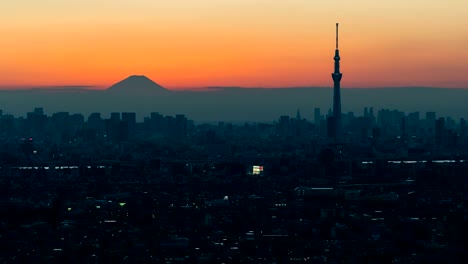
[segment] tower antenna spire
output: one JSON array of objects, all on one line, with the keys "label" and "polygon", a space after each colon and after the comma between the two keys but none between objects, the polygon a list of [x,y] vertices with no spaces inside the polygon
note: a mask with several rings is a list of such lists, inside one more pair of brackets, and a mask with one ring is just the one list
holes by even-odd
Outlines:
[{"label": "tower antenna spire", "polygon": [[336,48],[338,51],[338,31],[339,23],[336,23]]}]

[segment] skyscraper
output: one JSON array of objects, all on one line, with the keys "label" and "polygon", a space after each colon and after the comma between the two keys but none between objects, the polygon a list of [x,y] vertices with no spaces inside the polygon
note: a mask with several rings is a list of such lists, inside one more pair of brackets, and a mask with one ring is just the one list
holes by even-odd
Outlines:
[{"label": "skyscraper", "polygon": [[320,108],[315,108],[314,111],[314,122],[316,126],[320,126],[321,118]]},{"label": "skyscraper", "polygon": [[340,58],[338,44],[338,23],[336,23],[336,47],[334,59],[335,63],[334,64],[334,71],[332,74],[332,78],[334,83],[333,108],[333,114],[335,125],[334,127],[335,129],[334,135],[335,139],[338,139],[341,133],[341,128],[342,130],[341,123],[341,107],[340,86],[340,82],[342,77],[342,73],[340,73]]}]

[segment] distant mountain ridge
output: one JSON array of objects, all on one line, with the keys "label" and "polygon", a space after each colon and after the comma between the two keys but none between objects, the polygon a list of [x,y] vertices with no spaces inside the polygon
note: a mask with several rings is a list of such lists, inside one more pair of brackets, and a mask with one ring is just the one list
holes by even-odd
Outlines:
[{"label": "distant mountain ridge", "polygon": [[159,93],[167,93],[171,91],[163,87],[147,77],[143,75],[132,75],[121,81],[113,85],[106,90],[107,92],[129,94],[129,95],[134,94]]}]

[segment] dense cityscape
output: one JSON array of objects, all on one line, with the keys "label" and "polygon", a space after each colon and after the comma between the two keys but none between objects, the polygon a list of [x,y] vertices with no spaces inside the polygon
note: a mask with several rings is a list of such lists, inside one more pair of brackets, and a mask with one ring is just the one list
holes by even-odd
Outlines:
[{"label": "dense cityscape", "polygon": [[424,119],[418,114],[383,109],[375,111],[369,106],[361,115],[350,113],[342,115],[343,140],[337,141],[329,127],[331,111],[325,116],[316,108],[313,122],[303,119],[298,109],[296,117],[282,116],[272,123],[218,124],[197,124],[183,115],[169,116],[153,113],[139,123],[134,113],[112,113],[107,119],[95,112],[86,119],[83,115],[64,112],[46,115],[42,108],[36,108],[25,117],[0,116],[1,172],[1,245],[4,250],[0,258],[3,263],[29,262],[50,263],[129,263],[144,262],[169,263],[454,263],[466,256],[466,240],[462,231],[468,215],[464,205],[467,193],[468,146],[465,120],[438,117],[434,112],[426,113]]},{"label": "dense cityscape", "polygon": [[153,111],[141,119],[135,112],[113,112],[105,116],[95,112],[86,117],[79,113],[59,112],[50,115],[40,106],[23,116],[0,113],[0,261],[4,263],[464,263],[467,258],[466,226],[468,214],[465,204],[468,197],[468,133],[466,120],[440,116],[435,112],[423,113],[365,107],[362,113],[342,113],[340,87],[342,77],[338,44],[338,24],[336,24],[336,45],[333,76],[333,106],[325,113],[319,107],[313,110],[313,121],[302,118],[300,108],[295,116],[281,115],[275,122],[234,122],[204,123],[190,120],[190,113],[168,116]]}]

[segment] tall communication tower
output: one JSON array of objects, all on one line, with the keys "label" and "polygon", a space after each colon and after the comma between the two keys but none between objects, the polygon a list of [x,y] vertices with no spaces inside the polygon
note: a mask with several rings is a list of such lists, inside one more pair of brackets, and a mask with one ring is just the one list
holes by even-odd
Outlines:
[{"label": "tall communication tower", "polygon": [[335,139],[339,138],[341,134],[342,125],[341,118],[341,105],[340,86],[340,82],[342,78],[342,73],[340,73],[340,59],[338,41],[338,33],[339,25],[340,24],[336,23],[336,47],[334,59],[335,63],[334,64],[334,71],[332,74],[332,78],[334,83],[333,98],[333,107],[334,129]]}]

